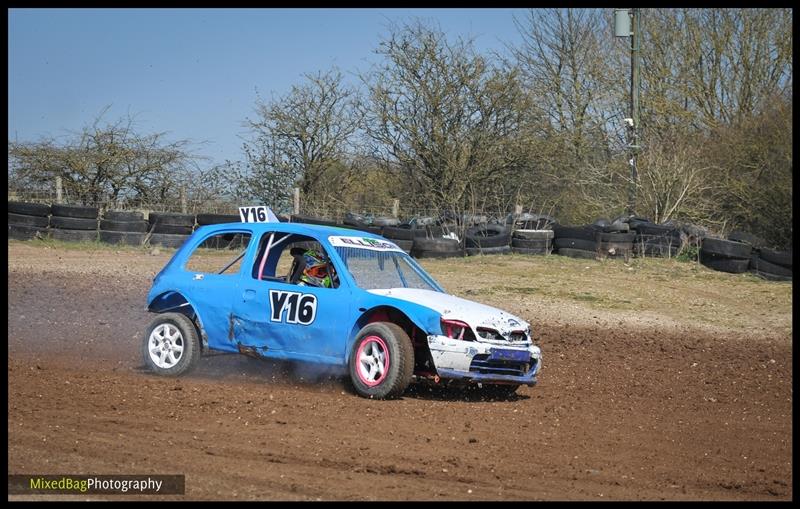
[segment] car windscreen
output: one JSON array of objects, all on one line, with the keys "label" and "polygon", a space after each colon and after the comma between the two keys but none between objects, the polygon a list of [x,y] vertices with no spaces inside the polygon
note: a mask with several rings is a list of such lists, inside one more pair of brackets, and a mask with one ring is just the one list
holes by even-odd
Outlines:
[{"label": "car windscreen", "polygon": [[402,288],[410,288],[441,291],[441,289],[407,253],[396,251],[378,251],[354,247],[348,247],[336,246],[336,250],[342,260],[358,286],[364,290]]}]

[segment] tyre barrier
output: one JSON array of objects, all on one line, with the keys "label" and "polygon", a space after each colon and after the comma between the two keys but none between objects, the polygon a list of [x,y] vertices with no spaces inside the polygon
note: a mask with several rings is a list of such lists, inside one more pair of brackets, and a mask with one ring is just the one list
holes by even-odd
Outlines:
[{"label": "tyre barrier", "polygon": [[239,223],[241,220],[240,216],[236,214],[212,214],[202,213],[196,215],[196,221],[198,226],[229,223]]},{"label": "tyre barrier", "polygon": [[159,246],[173,248],[180,248],[190,235],[169,234],[161,233],[152,233],[149,238],[149,244],[155,246]]},{"label": "tyre barrier", "polygon": [[757,249],[762,248],[768,246],[765,240],[753,234],[747,232],[737,231],[732,231],[728,236],[728,240],[743,243],[748,244]]},{"label": "tyre barrier", "polygon": [[130,211],[118,211],[110,210],[103,213],[103,219],[111,221],[125,222],[129,222],[146,221],[142,212]]},{"label": "tyre barrier", "polygon": [[461,248],[461,244],[457,240],[446,238],[416,238],[413,242],[413,246],[411,251],[411,255],[416,258],[436,258],[463,257],[466,252]]},{"label": "tyre barrier", "polygon": [[700,255],[700,262],[705,266],[717,271],[739,274],[747,271],[750,263],[750,259],[731,258],[705,252],[701,250]]},{"label": "tyre barrier", "polygon": [[93,207],[53,204],[51,207],[50,225],[51,229],[50,235],[52,239],[69,242],[97,242],[98,238],[98,220],[99,208]]},{"label": "tyre barrier", "polygon": [[415,237],[415,232],[413,229],[394,226],[384,226],[383,229],[382,234],[385,238],[395,240],[404,240],[413,241]]},{"label": "tyre barrier", "polygon": [[151,227],[154,225],[164,225],[188,227],[191,231],[195,224],[195,215],[175,213],[149,212],[148,221]]},{"label": "tyre barrier", "polygon": [[511,253],[511,246],[507,245],[506,246],[486,247],[467,247],[465,250],[468,256],[484,255],[495,254],[507,254]]},{"label": "tyre barrier", "polygon": [[571,248],[559,248],[556,254],[560,255],[574,258],[589,259],[595,260],[597,257],[597,252]]},{"label": "tyre barrier", "polygon": [[140,246],[144,243],[149,228],[149,224],[144,218],[143,213],[130,211],[106,211],[100,221],[99,228],[99,238],[100,242],[123,245]]},{"label": "tyre barrier", "polygon": [[778,251],[765,248],[761,248],[758,252],[760,258],[770,263],[791,269],[792,267],[792,251]]},{"label": "tyre barrier", "polygon": [[27,216],[31,216],[48,217],[51,213],[51,206],[37,203],[19,202],[9,201],[7,204],[8,213],[10,213]]},{"label": "tyre barrier", "polygon": [[554,238],[556,239],[561,238],[578,239],[595,242],[598,233],[602,232],[602,227],[594,225],[578,226],[566,226],[557,224],[553,226]]},{"label": "tyre barrier", "polygon": [[752,246],[748,244],[710,237],[703,238],[701,246],[701,254],[714,255],[712,256],[738,259],[749,259],[752,251]]},{"label": "tyre barrier", "polygon": [[290,222],[295,223],[300,223],[320,225],[329,226],[338,226],[336,222],[326,219],[316,217],[297,214],[292,214],[290,217]]},{"label": "tyre barrier", "polygon": [[554,244],[555,248],[560,252],[561,249],[575,249],[589,251],[593,253],[596,253],[598,249],[598,242],[591,240],[587,240],[579,238],[575,238],[555,237]]},{"label": "tyre barrier", "polygon": [[468,248],[482,248],[505,247],[510,247],[511,239],[511,231],[506,225],[492,224],[486,224],[473,227],[466,230],[465,239],[465,246]]},{"label": "tyre barrier", "polygon": [[549,255],[552,251],[552,243],[554,236],[553,230],[527,229],[518,229],[513,232],[511,242],[511,249],[513,253],[532,255]]},{"label": "tyre barrier", "polygon": [[50,235],[50,229],[45,227],[41,227],[8,223],[8,238],[16,240],[27,240],[48,238]]}]

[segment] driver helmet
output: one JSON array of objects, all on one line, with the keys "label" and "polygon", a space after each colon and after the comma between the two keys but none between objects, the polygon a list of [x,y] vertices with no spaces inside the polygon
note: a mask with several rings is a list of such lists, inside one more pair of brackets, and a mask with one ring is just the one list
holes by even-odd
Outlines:
[{"label": "driver helmet", "polygon": [[298,284],[302,285],[331,288],[332,282],[328,270],[328,261],[325,255],[313,250],[307,250],[303,255],[305,262],[305,267],[302,274],[299,279]]}]

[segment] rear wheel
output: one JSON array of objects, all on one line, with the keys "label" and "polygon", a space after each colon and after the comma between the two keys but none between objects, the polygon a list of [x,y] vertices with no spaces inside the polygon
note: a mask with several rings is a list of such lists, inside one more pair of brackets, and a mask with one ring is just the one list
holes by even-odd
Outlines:
[{"label": "rear wheel", "polygon": [[349,375],[356,392],[363,397],[379,399],[389,399],[401,396],[411,382],[414,364],[414,354],[410,339],[406,332],[396,324],[385,322],[374,322],[363,327],[357,336],[349,359]]},{"label": "rear wheel", "polygon": [[197,363],[201,355],[201,351],[198,333],[194,323],[185,315],[178,313],[164,313],[158,315],[149,325],[143,338],[142,351],[144,362],[155,373],[166,376],[178,376],[192,369]]}]

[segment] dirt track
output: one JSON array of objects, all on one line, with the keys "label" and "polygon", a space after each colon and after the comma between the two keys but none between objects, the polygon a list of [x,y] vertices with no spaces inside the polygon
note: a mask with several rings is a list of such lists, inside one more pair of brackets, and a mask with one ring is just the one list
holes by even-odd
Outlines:
[{"label": "dirt track", "polygon": [[483,401],[468,393],[409,391],[401,401],[371,401],[357,397],[335,376],[316,376],[305,369],[233,356],[207,357],[193,374],[176,380],[157,377],[141,370],[140,336],[149,318],[143,307],[153,268],[164,264],[164,256],[126,265],[116,272],[94,269],[102,263],[114,264],[117,255],[110,251],[104,260],[92,260],[83,271],[9,267],[8,378],[8,473],[185,473],[188,499],[376,500],[471,499],[524,500],[788,500],[792,498],[792,350],[790,337],[743,338],[739,335],[711,334],[690,328],[646,329],[610,325],[550,326],[531,317],[545,358],[538,387],[521,389],[514,401]]}]

